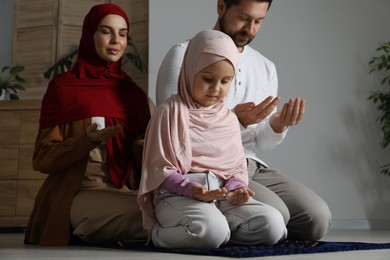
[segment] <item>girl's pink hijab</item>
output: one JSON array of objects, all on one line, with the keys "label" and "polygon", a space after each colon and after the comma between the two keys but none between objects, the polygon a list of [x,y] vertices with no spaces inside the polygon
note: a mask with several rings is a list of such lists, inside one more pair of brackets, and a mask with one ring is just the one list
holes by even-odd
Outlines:
[{"label": "girl's pink hijab", "polygon": [[197,73],[204,68],[218,61],[228,59],[236,71],[239,60],[239,53],[232,39],[222,32],[214,30],[206,30],[197,34],[190,42],[186,51],[179,76],[178,89],[178,95],[174,95],[164,103],[157,108],[148,126],[145,140],[142,175],[138,199],[139,204],[143,213],[143,223],[146,230],[150,231],[155,220],[152,202],[153,196],[168,175],[174,172],[185,174],[193,172],[204,172],[211,170],[223,179],[237,178],[248,184],[246,162],[241,140],[239,124],[235,115],[221,102],[209,107],[202,107],[193,100],[192,95],[194,78]]}]

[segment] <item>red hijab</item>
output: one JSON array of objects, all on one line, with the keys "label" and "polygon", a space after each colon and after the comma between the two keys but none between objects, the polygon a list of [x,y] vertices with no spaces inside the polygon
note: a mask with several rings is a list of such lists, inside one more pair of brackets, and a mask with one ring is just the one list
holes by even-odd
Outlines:
[{"label": "red hijab", "polygon": [[48,128],[78,120],[99,116],[104,117],[106,127],[122,124],[123,130],[116,136],[106,140],[107,150],[107,162],[111,181],[119,188],[124,185],[133,169],[133,163],[132,144],[136,139],[144,134],[150,117],[147,96],[121,68],[121,59],[115,63],[110,63],[100,58],[95,50],[93,36],[96,31],[101,20],[109,14],[116,14],[124,17],[129,29],[129,21],[125,12],[115,4],[108,3],[93,6],[84,19],[82,34],[79,46],[77,60],[72,70],[57,76],[50,81],[42,102],[40,122],[40,129]]}]

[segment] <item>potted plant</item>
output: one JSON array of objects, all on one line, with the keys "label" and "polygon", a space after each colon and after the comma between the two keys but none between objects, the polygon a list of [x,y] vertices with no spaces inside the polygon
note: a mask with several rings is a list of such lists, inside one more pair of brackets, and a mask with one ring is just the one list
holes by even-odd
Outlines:
[{"label": "potted plant", "polygon": [[[45,79],[49,79],[52,77],[57,74],[62,73],[70,69],[73,65],[74,56],[77,54],[78,50],[79,49],[75,49],[69,54],[64,57],[51,66],[44,74]],[[128,49],[129,47],[133,50],[132,51],[128,51],[124,53],[124,57],[125,57],[123,64],[124,64],[129,61],[134,64],[137,69],[141,72],[147,71],[147,67],[146,66],[142,61],[140,57],[140,55],[132,39],[129,35],[127,41]]]},{"label": "potted plant", "polygon": [[15,66],[11,67],[9,66],[5,66],[1,68],[0,81],[0,100],[6,100],[8,99],[13,100],[19,100],[18,91],[24,91],[26,87],[22,86],[25,81],[22,77],[18,75],[18,74],[24,70],[24,66]]},{"label": "potted plant", "polygon": [[[379,73],[383,77],[381,80],[381,85],[384,89],[380,91],[372,91],[370,96],[367,98],[370,100],[376,105],[378,111],[380,111],[380,116],[376,119],[380,122],[380,127],[383,133],[383,138],[380,144],[382,148],[386,148],[390,143],[390,42],[384,42],[375,50],[380,56],[370,58],[369,65],[370,68],[369,73]],[[381,173],[385,174],[390,176],[390,162],[386,164],[381,166]]]}]

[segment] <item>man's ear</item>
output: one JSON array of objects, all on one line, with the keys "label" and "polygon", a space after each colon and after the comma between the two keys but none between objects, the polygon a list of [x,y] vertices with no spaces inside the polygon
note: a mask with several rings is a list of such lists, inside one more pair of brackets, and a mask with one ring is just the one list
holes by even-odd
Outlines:
[{"label": "man's ear", "polygon": [[223,15],[226,9],[226,7],[224,1],[225,0],[218,0],[217,3],[217,12],[219,17]]}]

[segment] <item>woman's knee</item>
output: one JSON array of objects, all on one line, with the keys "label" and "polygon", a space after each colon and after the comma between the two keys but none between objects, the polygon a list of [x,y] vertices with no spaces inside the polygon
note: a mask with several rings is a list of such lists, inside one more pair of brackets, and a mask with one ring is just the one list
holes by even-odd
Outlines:
[{"label": "woman's knee", "polygon": [[[147,233],[143,230],[142,223],[142,215],[137,203],[129,203],[129,200],[137,197],[128,194],[122,193],[110,193],[99,191],[90,191],[86,192],[81,192],[75,197],[71,207],[71,223],[73,230],[73,234],[83,240],[89,242],[101,242],[123,240],[147,240]],[[98,206],[100,201],[101,207]]]}]

